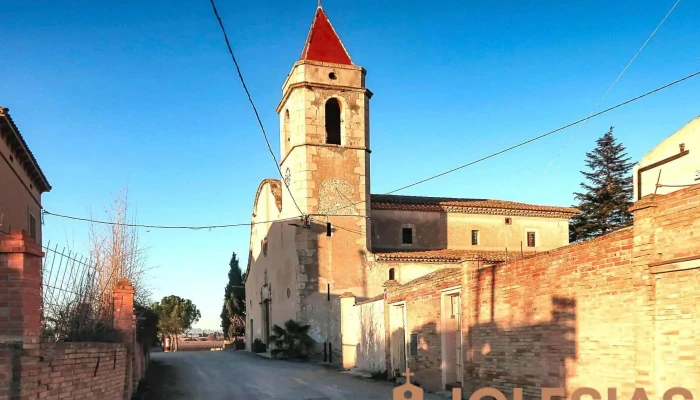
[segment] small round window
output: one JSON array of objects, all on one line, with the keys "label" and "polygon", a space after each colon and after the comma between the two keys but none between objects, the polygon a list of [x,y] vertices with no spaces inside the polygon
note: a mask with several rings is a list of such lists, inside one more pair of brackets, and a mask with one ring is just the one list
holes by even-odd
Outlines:
[{"label": "small round window", "polygon": [[290,288],[287,288],[287,298],[289,298],[291,294]]},{"label": "small round window", "polygon": [[335,80],[337,79],[337,75],[333,72],[330,72],[329,75],[328,75],[331,80]]}]

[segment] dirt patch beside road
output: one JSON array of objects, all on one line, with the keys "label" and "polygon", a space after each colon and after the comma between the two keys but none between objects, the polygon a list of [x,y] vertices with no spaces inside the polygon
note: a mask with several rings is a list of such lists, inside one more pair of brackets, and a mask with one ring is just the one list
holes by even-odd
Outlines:
[{"label": "dirt patch beside road", "polygon": [[139,383],[138,389],[131,400],[170,400],[181,397],[183,395],[182,391],[178,390],[176,386],[178,376],[175,368],[162,361],[156,360],[151,360],[147,370],[145,378]]}]

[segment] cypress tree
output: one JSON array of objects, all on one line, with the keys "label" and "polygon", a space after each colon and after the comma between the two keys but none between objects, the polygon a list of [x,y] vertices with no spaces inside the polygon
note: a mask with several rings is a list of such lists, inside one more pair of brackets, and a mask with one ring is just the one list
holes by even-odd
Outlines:
[{"label": "cypress tree", "polygon": [[233,313],[242,314],[237,317],[245,317],[245,310],[243,306],[245,303],[245,292],[242,275],[238,260],[235,252],[233,252],[229,265],[228,282],[225,289],[224,301],[222,305],[221,318],[221,325],[224,335],[228,338],[231,325],[231,322],[233,315],[229,315],[229,307],[226,306],[227,302],[233,302],[233,304],[239,304],[242,306],[234,307]]},{"label": "cypress tree", "polygon": [[632,215],[629,211],[633,197],[633,182],[631,172],[632,165],[623,144],[617,142],[613,135],[613,126],[609,131],[596,141],[597,147],[591,152],[586,153],[588,172],[581,171],[587,181],[580,184],[583,191],[575,194],[575,199],[580,202],[576,207],[582,212],[570,219],[570,242],[590,239],[632,224]]}]

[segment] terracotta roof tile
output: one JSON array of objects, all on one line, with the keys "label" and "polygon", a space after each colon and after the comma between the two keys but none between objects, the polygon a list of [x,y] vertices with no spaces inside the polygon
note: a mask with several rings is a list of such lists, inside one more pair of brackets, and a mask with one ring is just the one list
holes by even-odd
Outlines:
[{"label": "terracotta roof tile", "polygon": [[407,289],[435,279],[438,279],[447,277],[451,277],[458,278],[461,274],[461,268],[444,268],[422,276],[415,279],[404,284],[400,286],[401,290],[404,291]]},{"label": "terracotta roof tile", "polygon": [[381,300],[384,300],[384,293],[381,294],[376,296],[360,302],[356,302],[355,306],[356,305],[359,305],[366,304],[374,302]]},{"label": "terracotta roof tile", "polygon": [[579,213],[577,209],[569,207],[538,205],[502,200],[464,198],[455,198],[433,197],[371,194],[371,209],[391,209],[425,211],[440,211],[491,214],[559,216],[569,217]]},{"label": "terracotta roof tile", "polygon": [[503,262],[507,260],[517,259],[534,255],[534,252],[526,252],[522,255],[518,252],[495,251],[475,250],[442,249],[438,250],[408,251],[397,251],[393,250],[379,251],[375,251],[374,254],[377,261],[390,262],[433,262],[456,263],[468,260],[482,260],[488,262]]}]

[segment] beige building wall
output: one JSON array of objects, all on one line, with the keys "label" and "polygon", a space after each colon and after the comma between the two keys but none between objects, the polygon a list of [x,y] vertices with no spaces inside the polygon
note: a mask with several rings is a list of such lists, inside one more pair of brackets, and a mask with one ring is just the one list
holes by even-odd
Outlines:
[{"label": "beige building wall", "polygon": [[376,296],[384,292],[385,283],[389,280],[389,274],[392,269],[394,272],[394,280],[400,284],[404,284],[428,274],[446,268],[455,268],[459,263],[441,262],[400,262],[376,261],[368,264],[367,272],[367,285],[368,289],[366,298],[358,298],[359,301]]},{"label": "beige building wall", "polygon": [[41,229],[41,194],[32,182],[24,168],[19,163],[17,156],[10,151],[6,137],[1,137],[0,143],[0,232],[7,232],[11,229],[22,229],[29,233],[30,212],[35,218],[36,236],[36,242],[42,244]]},{"label": "beige building wall", "polygon": [[[447,246],[454,249],[470,249],[492,251],[502,251],[506,248],[515,251],[519,250],[522,243],[523,251],[545,251],[564,246],[569,245],[569,230],[568,219],[564,218],[535,217],[517,216],[511,217],[511,225],[505,223],[506,216],[451,213],[447,215],[448,223]],[[535,247],[528,247],[528,232],[535,232]],[[471,241],[471,230],[478,230],[478,245],[474,246]]]},{"label": "beige building wall", "polygon": [[356,298],[352,296],[341,296],[342,342],[343,366],[347,368],[357,368],[364,371],[373,371],[380,372],[386,370],[386,339],[385,316],[385,302],[383,298],[375,299],[365,302],[356,303]]},{"label": "beige building wall", "polygon": [[[564,218],[474,214],[426,211],[374,210],[372,214],[372,242],[375,249],[392,250],[429,250],[446,249],[502,251],[506,248],[513,251],[519,251],[522,241],[523,251],[546,251],[569,244],[568,219]],[[402,231],[403,227],[414,227],[414,242],[411,246],[402,244]],[[535,247],[528,247],[527,238],[528,232],[535,232]],[[477,230],[478,244],[472,246],[472,230]],[[505,218],[510,218],[511,223],[506,225]]]},{"label": "beige building wall", "polygon": [[[653,193],[666,194],[682,189],[690,185],[700,183],[700,117],[697,117],[662,142],[643,157],[633,169],[634,191],[634,201],[638,200],[642,197]],[[670,185],[656,188],[657,181],[663,185]]]},{"label": "beige building wall", "polygon": [[[286,222],[264,223],[259,222],[279,219],[280,214],[273,190],[273,182],[264,180],[259,189],[252,219],[250,246],[250,266],[245,283],[247,301],[246,342],[248,349],[255,338],[265,341],[264,331],[262,299],[270,298],[270,327],[276,324],[281,326],[289,319],[297,319],[300,301],[295,273],[298,260],[295,245],[295,228]],[[279,189],[279,183],[275,186]]]}]

